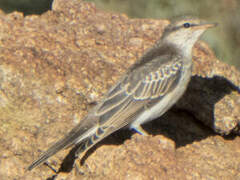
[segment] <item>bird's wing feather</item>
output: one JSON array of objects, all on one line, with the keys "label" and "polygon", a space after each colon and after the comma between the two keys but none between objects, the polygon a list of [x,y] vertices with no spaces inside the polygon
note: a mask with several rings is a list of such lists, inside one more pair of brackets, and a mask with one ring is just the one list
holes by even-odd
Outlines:
[{"label": "bird's wing feather", "polygon": [[[97,137],[95,141],[86,141],[89,144],[93,145],[100,140],[113,132],[131,123],[143,109],[147,103],[154,99],[157,99],[162,97],[168,93],[176,86],[180,71],[182,67],[182,61],[166,56],[155,57],[150,63],[147,63],[143,66],[139,66],[132,71],[127,73],[127,75],[109,91],[101,103],[94,108],[92,112],[84,119],[71,131],[62,139],[53,145],[28,167],[28,171],[32,169],[45,161],[50,157],[62,149],[70,146],[74,144],[79,144],[92,137]],[[88,150],[87,146],[82,150]],[[97,132],[101,131],[101,133]]]},{"label": "bird's wing feather", "polygon": [[[157,99],[162,97],[168,93],[176,86],[179,79],[179,73],[181,73],[182,63],[178,58],[168,61],[169,56],[161,56],[154,59],[148,64],[141,66],[128,74],[113,88],[109,91],[103,102],[95,109],[95,115],[99,117],[99,125],[106,126],[114,125],[119,128],[131,122],[128,118],[132,116],[137,111],[142,108],[148,103],[152,100]],[[161,63],[159,66],[159,62]]]},{"label": "bird's wing feather", "polygon": [[133,98],[136,100],[146,100],[155,99],[163,96],[170,92],[173,87],[175,87],[177,81],[179,76],[180,70],[182,66],[182,62],[180,61],[176,61],[171,64],[164,64],[159,68],[156,70],[151,72],[147,75],[145,77],[142,81],[138,82],[138,83],[135,88],[128,88],[127,91],[128,94],[133,94]]}]

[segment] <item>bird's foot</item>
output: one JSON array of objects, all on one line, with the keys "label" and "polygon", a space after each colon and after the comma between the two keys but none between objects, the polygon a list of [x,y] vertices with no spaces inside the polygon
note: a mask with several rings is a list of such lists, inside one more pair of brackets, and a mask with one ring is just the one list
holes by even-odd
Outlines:
[{"label": "bird's foot", "polygon": [[78,161],[74,163],[74,167],[76,174],[80,175],[84,175],[84,172],[82,167],[81,164],[80,160],[78,160]]},{"label": "bird's foot", "polygon": [[53,174],[57,174],[57,170],[53,167],[46,161],[45,163],[44,161],[44,165],[45,165],[49,168],[55,173]]},{"label": "bird's foot", "polygon": [[150,135],[139,125],[140,126],[134,127],[131,128],[133,129],[138,133],[141,135],[148,136]]}]

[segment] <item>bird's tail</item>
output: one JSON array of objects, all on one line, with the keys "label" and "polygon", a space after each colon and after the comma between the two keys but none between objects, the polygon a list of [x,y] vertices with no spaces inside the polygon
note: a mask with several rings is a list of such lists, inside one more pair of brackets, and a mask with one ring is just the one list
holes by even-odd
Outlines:
[{"label": "bird's tail", "polygon": [[106,132],[104,129],[104,127],[98,127],[95,133],[85,139],[80,143],[79,144],[77,151],[75,152],[75,156],[78,157],[78,155],[83,153],[90,149],[93,146],[105,137],[109,135],[112,131],[109,131],[109,128]]},{"label": "bird's tail", "polygon": [[100,128],[95,125],[92,125],[95,123],[90,124],[84,122],[94,122],[92,121],[88,121],[87,119],[83,119],[83,123],[81,123],[77,126],[64,137],[60,140],[54,144],[36,160],[27,168],[29,171],[36,167],[37,166],[45,162],[48,158],[52,156],[62,149],[69,147],[73,145],[79,144],[80,146],[78,153],[83,152],[83,151],[88,149],[93,145],[96,143],[99,138],[98,134],[102,134],[103,132],[102,128]]}]

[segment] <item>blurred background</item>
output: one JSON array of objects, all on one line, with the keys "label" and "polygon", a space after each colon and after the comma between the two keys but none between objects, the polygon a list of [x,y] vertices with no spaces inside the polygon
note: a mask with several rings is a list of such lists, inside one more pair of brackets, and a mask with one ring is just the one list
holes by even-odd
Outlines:
[{"label": "blurred background", "polygon": [[[227,63],[236,66],[240,71],[240,4],[240,0],[191,0],[117,0],[84,0],[87,1],[94,2],[98,8],[106,10],[106,11],[123,13],[133,18],[144,18],[165,19],[169,19],[175,16],[184,15],[193,15],[207,20],[211,22],[218,22],[220,26],[207,32],[202,39],[207,42],[214,51],[219,59]],[[43,13],[51,8],[51,4],[53,0],[0,0],[0,8],[7,13],[14,11],[22,11],[25,15],[34,14],[39,14]]]}]

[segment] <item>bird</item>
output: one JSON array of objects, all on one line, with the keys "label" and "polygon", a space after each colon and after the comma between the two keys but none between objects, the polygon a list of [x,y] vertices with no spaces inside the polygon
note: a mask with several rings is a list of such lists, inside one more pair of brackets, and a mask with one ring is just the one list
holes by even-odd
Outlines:
[{"label": "bird", "polygon": [[61,139],[54,144],[26,169],[30,170],[43,163],[49,158],[61,150],[73,146],[79,146],[74,156],[77,158],[82,154],[84,154],[97,143],[114,132],[122,128],[130,128],[142,135],[148,135],[141,125],[157,118],[163,115],[168,110],[178,101],[185,91],[191,78],[192,68],[192,50],[194,45],[200,37],[208,28],[215,27],[217,23],[208,23],[207,21],[191,17],[182,17],[174,20],[165,28],[160,39],[135,62],[117,82],[104,96],[100,102],[90,110],[88,114],[81,120],[79,124],[75,127]]}]

